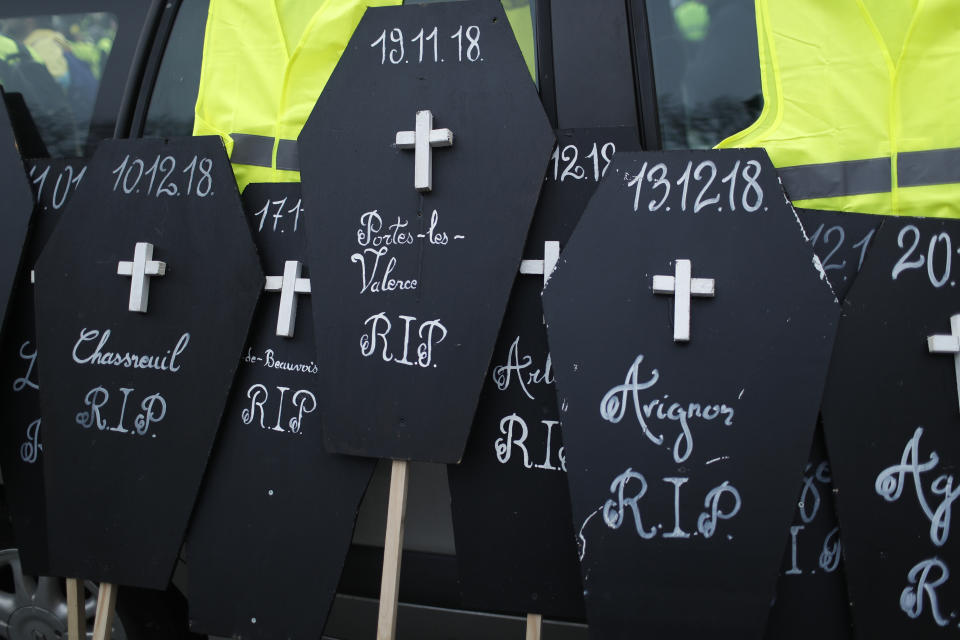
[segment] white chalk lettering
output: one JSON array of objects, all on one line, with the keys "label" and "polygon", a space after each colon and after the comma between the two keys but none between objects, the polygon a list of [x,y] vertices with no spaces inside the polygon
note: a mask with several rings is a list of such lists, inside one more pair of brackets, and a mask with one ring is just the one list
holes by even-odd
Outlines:
[{"label": "white chalk lettering", "polygon": [[[351,262],[359,264],[361,268],[361,284],[360,293],[380,293],[396,291],[407,291],[416,289],[418,285],[417,279],[400,280],[390,277],[397,265],[397,258],[391,257],[387,260],[381,276],[377,275],[383,257],[389,252],[387,246],[376,249],[367,248],[361,253],[355,253],[351,255]],[[368,259],[372,261],[368,270]]]},{"label": "white chalk lettering", "polygon": [[[110,426],[104,415],[104,410],[110,401],[110,392],[101,385],[89,390],[85,396],[83,403],[89,410],[77,413],[75,421],[86,430],[94,426],[100,431],[108,431],[122,433],[132,433],[124,425],[129,397],[135,388],[119,388],[122,397],[118,420],[115,426]],[[161,422],[166,417],[167,407],[165,399],[157,392],[144,398],[140,405],[141,412],[136,415],[133,422],[134,432],[139,435],[148,435],[151,425]],[[157,438],[155,433],[150,437]]]},{"label": "white chalk lettering", "polygon": [[278,397],[276,403],[276,419],[268,421],[266,405],[270,399],[270,393],[265,385],[257,383],[248,388],[247,397],[250,402],[249,406],[240,413],[243,424],[248,425],[257,420],[261,429],[278,432],[298,434],[302,433],[303,420],[305,415],[312,413],[317,409],[318,405],[315,395],[307,389],[301,389],[294,392],[291,397],[289,402],[293,407],[296,414],[284,423],[285,399],[291,387],[277,386]]},{"label": "white chalk lettering", "polygon": [[38,383],[32,379],[35,364],[37,357],[37,352],[36,348],[30,349],[30,341],[26,341],[21,346],[19,350],[19,357],[27,363],[27,370],[23,377],[16,378],[13,383],[13,391],[19,392],[26,388],[37,390],[39,389]]},{"label": "white chalk lettering", "polygon": [[791,569],[785,572],[786,575],[798,575],[803,573],[798,566],[798,554],[797,549],[798,545],[797,540],[799,532],[805,529],[805,526],[801,525],[795,525],[790,527],[791,547]]},{"label": "white chalk lettering", "polygon": [[43,448],[42,443],[40,443],[40,433],[41,419],[38,418],[29,424],[26,430],[26,439],[20,446],[19,454],[22,461],[28,464],[32,464],[36,463]]},{"label": "white chalk lettering", "polygon": [[[552,441],[552,435],[553,429],[558,423],[558,421],[546,420],[541,420],[547,431],[545,451],[545,458],[543,463],[535,465],[535,468],[546,470],[558,470],[558,468],[551,463]],[[563,456],[563,447],[560,447],[559,456],[562,470],[566,472],[565,464],[565,460]]]},{"label": "white chalk lettering", "polygon": [[813,464],[808,463],[805,468],[804,482],[798,506],[802,522],[807,524],[811,523],[819,511],[821,500],[820,491],[816,484],[818,482],[825,485],[829,485],[831,481],[828,462],[824,461],[818,464],[813,474],[809,474]]},{"label": "white chalk lettering", "polygon": [[370,357],[379,351],[380,358],[385,362],[424,368],[437,366],[433,361],[434,347],[443,341],[449,333],[438,318],[420,323],[415,334],[421,340],[415,345],[416,360],[409,360],[411,341],[411,328],[418,320],[411,316],[398,316],[404,321],[402,357],[397,358],[391,348],[389,336],[392,334],[393,324],[384,312],[369,317],[364,323],[369,329],[360,339],[361,354],[365,357]]},{"label": "white chalk lettering", "polygon": [[[525,442],[528,436],[528,428],[524,420],[514,413],[500,420],[500,432],[505,436],[495,441],[495,449],[498,461],[503,464],[508,464],[515,446],[522,454],[524,468],[532,468]],[[518,436],[513,432],[516,426],[518,430]]]},{"label": "white chalk lettering", "polygon": [[493,367],[492,372],[493,379],[499,391],[506,391],[515,377],[524,395],[532,401],[535,397],[528,388],[537,385],[552,385],[554,381],[551,357],[548,353],[544,366],[540,368],[534,367],[532,355],[526,354],[521,357],[519,349],[519,335],[511,345],[508,351],[506,364]]},{"label": "white chalk lettering", "polygon": [[827,535],[824,540],[818,562],[820,568],[827,572],[833,572],[838,568],[841,558],[842,547],[839,534],[840,531],[839,526],[835,526]]},{"label": "white chalk lettering", "polygon": [[357,242],[360,247],[387,247],[413,244],[414,238],[412,234],[406,230],[408,226],[408,221],[398,216],[395,222],[388,226],[388,233],[380,234],[383,227],[383,221],[377,210],[363,213],[360,218],[360,227],[357,232]]},{"label": "white chalk lettering", "polygon": [[[658,531],[663,539],[685,540],[700,535],[708,539],[713,537],[716,532],[718,521],[732,519],[741,510],[741,498],[736,488],[726,481],[709,491],[704,501],[708,511],[699,515],[697,522],[697,532],[692,533],[685,531],[681,525],[681,488],[689,481],[689,477],[662,477],[663,482],[673,487],[674,504],[673,513],[674,522],[672,530],[668,530],[666,524],[657,524],[646,528],[643,523],[640,502],[647,493],[649,486],[644,475],[629,468],[613,479],[609,490],[613,497],[606,499],[602,506],[591,512],[582,523],[577,538],[579,557],[583,561],[587,546],[587,524],[599,513],[605,526],[614,530],[620,529],[626,520],[628,509],[632,518],[635,531],[640,538],[648,540],[657,537]],[[734,504],[721,506],[723,496],[730,496]],[[727,535],[726,540],[733,540],[733,535]]]},{"label": "white chalk lettering", "polygon": [[603,397],[600,404],[600,414],[602,419],[612,423],[619,423],[626,414],[628,403],[632,401],[635,416],[643,434],[655,445],[662,446],[664,439],[662,434],[655,434],[648,425],[647,421],[654,419],[660,421],[679,425],[680,431],[675,440],[672,450],[674,460],[679,463],[687,460],[693,452],[694,440],[690,424],[691,418],[698,418],[706,422],[721,419],[722,424],[732,427],[735,413],[734,408],[724,404],[713,404],[669,402],[669,393],[643,404],[640,393],[653,387],[658,383],[660,377],[657,369],[651,369],[648,378],[642,382],[639,369],[644,357],[639,355],[628,370],[624,383],[613,387]]},{"label": "white chalk lettering", "polygon": [[[642,474],[633,471],[631,467],[616,477],[610,485],[610,492],[615,494],[616,499],[608,499],[604,504],[602,513],[605,524],[612,529],[619,529],[624,521],[627,508],[631,510],[636,531],[641,538],[650,539],[656,536],[657,531],[654,526],[648,530],[644,529],[639,507],[637,503],[646,493],[648,487],[647,482]],[[635,480],[639,485],[639,490],[630,498],[625,497],[626,486],[631,480]]]},{"label": "white chalk lettering", "polygon": [[930,494],[944,497],[934,510],[930,507],[921,475],[938,467],[939,455],[932,450],[927,461],[921,463],[919,448],[924,428],[918,427],[904,449],[900,463],[887,468],[878,475],[875,482],[875,492],[889,502],[895,502],[900,499],[909,477],[912,481],[917,501],[930,523],[929,535],[932,542],[937,546],[943,546],[949,537],[953,502],[960,496],[960,487],[954,488],[955,482],[954,476],[945,474],[938,475],[929,485]]},{"label": "white chalk lettering", "polygon": [[[87,364],[139,369],[151,369],[176,373],[181,369],[177,359],[187,349],[190,339],[190,333],[183,333],[174,347],[166,351],[164,356],[154,355],[141,355],[129,352],[124,353],[105,351],[111,335],[111,330],[84,329],[80,330],[80,335],[74,346],[72,353],[73,361],[78,364]],[[81,355],[81,349],[89,349],[89,343],[97,342],[95,349],[86,355]]]},{"label": "white chalk lettering", "polygon": [[559,466],[553,465],[553,428],[560,422],[546,419],[540,421],[546,429],[546,437],[543,463],[533,464],[527,444],[529,429],[525,419],[514,413],[501,419],[499,428],[503,437],[498,438],[494,444],[494,450],[498,461],[502,464],[508,464],[512,458],[515,448],[522,457],[523,468],[553,471],[566,471],[564,447],[560,446],[557,454]]},{"label": "white chalk lettering", "polygon": [[[704,505],[708,510],[699,516],[697,524],[698,531],[706,538],[712,537],[716,531],[719,520],[729,520],[739,513],[741,506],[741,498],[737,489],[725,480],[721,485],[717,486],[708,493],[704,501]],[[724,495],[729,495],[733,500],[733,506],[725,512],[720,506],[720,502]]]},{"label": "white chalk lettering", "polygon": [[663,535],[664,538],[689,538],[690,534],[682,530],[679,523],[680,519],[680,487],[690,479],[686,477],[666,477],[662,479],[666,482],[674,485],[674,530]]},{"label": "white chalk lettering", "polygon": [[945,583],[950,575],[947,566],[938,558],[934,557],[920,562],[909,571],[907,576],[909,585],[903,589],[900,598],[900,607],[911,619],[918,619],[924,611],[924,598],[928,600],[931,615],[938,626],[945,626],[949,625],[949,619],[943,616],[940,610],[938,595],[936,589]]}]

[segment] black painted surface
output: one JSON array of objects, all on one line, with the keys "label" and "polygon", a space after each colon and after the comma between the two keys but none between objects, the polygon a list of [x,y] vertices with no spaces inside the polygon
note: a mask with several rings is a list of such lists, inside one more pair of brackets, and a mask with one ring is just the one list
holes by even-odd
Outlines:
[{"label": "black painted surface", "polygon": [[3,195],[3,209],[0,218],[0,241],[3,245],[0,249],[0,320],[5,319],[10,299],[18,273],[21,258],[27,238],[34,203],[30,187],[22,168],[22,161],[9,115],[0,89],[0,191]]},{"label": "black painted surface", "polygon": [[803,471],[801,488],[795,502],[797,506],[790,528],[777,584],[775,600],[772,605],[764,636],[767,640],[776,640],[817,638],[823,640],[846,640],[852,637],[852,631],[845,567],[842,556],[842,535],[836,514],[830,465],[825,448],[822,426],[818,423],[808,461]]},{"label": "black painted surface", "polygon": [[[224,419],[188,535],[190,617],[194,631],[236,638],[316,638],[324,627],[350,543],[357,509],[375,465],[373,460],[328,454],[324,449],[317,398],[320,363],[315,360],[312,308],[323,309],[322,302],[309,295],[299,295],[293,337],[276,336],[280,293],[265,292],[261,297],[225,413]],[[249,185],[243,195],[244,208],[267,275],[282,275],[286,261],[307,259],[305,217],[312,214],[302,207],[299,183]],[[308,268],[301,276],[310,278]]]},{"label": "black painted surface", "polygon": [[[784,539],[771,531],[787,532],[799,477],[808,455],[839,308],[815,266],[812,253],[764,151],[620,154],[590,202],[544,294],[551,351],[554,357],[575,527],[579,537],[587,612],[593,638],[673,637],[707,633],[716,638],[760,638],[773,596]],[[691,259],[693,278],[715,278],[716,297],[691,299],[691,341],[683,345],[673,342],[674,297],[652,293],[653,275],[673,275],[676,259]]]},{"label": "black painted surface", "polygon": [[622,0],[594,0],[587,2],[576,0],[551,0],[550,5],[558,119],[560,128],[637,126],[637,114],[626,5]]},{"label": "black painted surface", "polygon": [[[460,460],[543,177],[553,137],[516,42],[498,1],[369,8],[299,137],[305,206],[326,210],[328,215],[307,218],[315,301],[334,301],[315,319],[323,394],[321,416],[328,450],[346,454],[452,463]],[[419,110],[432,110],[435,129],[452,129],[453,147],[433,149],[433,191],[421,194],[414,187],[414,151],[394,146],[397,131],[412,131]],[[425,41],[423,62],[414,39],[422,30],[427,38],[437,28],[436,40]],[[404,50],[391,40],[391,34],[403,35]],[[410,282],[405,291],[390,280]],[[387,291],[375,292],[387,280]]]},{"label": "black painted surface", "polygon": [[[852,636],[844,563],[842,559],[842,536],[836,514],[830,468],[822,427],[819,421],[809,459],[804,471],[778,579],[776,597],[770,612],[765,635],[769,640],[818,638],[844,640]],[[796,209],[798,216],[839,300],[843,300],[862,265],[882,216],[814,210]]]},{"label": "black painted surface", "polygon": [[807,234],[812,247],[819,258],[837,298],[842,302],[856,278],[856,274],[862,266],[876,231],[885,216],[804,209],[796,209],[797,214]]},{"label": "black painted surface", "polygon": [[[29,281],[29,268],[21,269],[21,256],[29,257],[22,262],[31,263],[36,254],[27,246],[35,200],[26,175],[6,103],[9,98],[0,91],[0,191],[3,195],[0,219],[0,241],[3,245],[0,251],[0,318],[3,322],[2,344],[0,348],[0,360],[3,372],[0,378],[0,400],[5,408],[4,441],[0,456],[11,515],[14,519],[16,539],[25,544],[24,567],[28,570],[39,571],[45,567],[46,544],[43,518],[42,483],[36,483],[36,469],[31,465],[36,459],[40,412],[35,403],[36,371],[30,372],[30,354],[35,352],[35,341],[31,342],[32,332],[32,293]],[[21,442],[26,447],[21,454]],[[26,355],[20,358],[21,348]]]},{"label": "black painted surface", "polygon": [[[517,277],[481,396],[463,463],[448,467],[463,605],[478,610],[542,614],[551,618],[584,619],[582,590],[565,473],[564,452],[540,294],[544,284],[544,275],[524,274]],[[546,242],[559,242],[562,249],[616,150],[637,150],[638,142],[634,128],[561,130],[528,239],[524,258],[542,260]]]},{"label": "black painted surface", "polygon": [[[162,589],[168,582],[214,438],[263,279],[222,143],[215,137],[170,140],[114,141],[102,143],[88,167],[83,186],[69,204],[36,265],[36,304],[41,400],[49,530],[50,574]],[[166,262],[166,276],[150,278],[148,313],[128,312],[131,277],[117,275],[118,262],[132,260],[137,241],[155,245],[154,259]]]},{"label": "black painted surface", "polygon": [[960,222],[946,220],[901,218],[886,220],[878,231],[865,263],[845,302],[823,405],[824,425],[836,489],[855,630],[858,638],[947,637],[956,635],[960,610],[960,587],[949,571],[958,567],[957,546],[950,532],[950,508],[957,494],[955,470],[960,449],[957,377],[954,354],[930,354],[927,343],[928,336],[951,334],[950,317],[960,312],[957,290],[957,251],[960,241]]},{"label": "black painted surface", "polygon": [[0,467],[3,471],[3,482],[23,571],[29,575],[44,575],[47,571],[47,546],[46,503],[43,474],[43,454],[33,286],[30,282],[30,271],[60,218],[60,213],[85,176],[85,160],[31,160],[26,162],[26,170],[37,204],[23,263],[14,291],[0,349],[0,400],[4,409],[5,423],[0,442]]}]

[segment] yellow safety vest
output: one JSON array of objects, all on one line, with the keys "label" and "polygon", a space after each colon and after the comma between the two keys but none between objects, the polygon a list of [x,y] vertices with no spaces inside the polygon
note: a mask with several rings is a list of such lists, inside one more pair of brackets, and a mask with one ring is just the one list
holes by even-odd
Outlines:
[{"label": "yellow safety vest", "polygon": [[6,60],[8,57],[17,55],[19,50],[16,41],[1,35],[0,36],[0,60]]},{"label": "yellow safety vest", "polygon": [[515,6],[510,6],[505,2],[503,3],[507,17],[533,80],[536,82],[537,77],[534,35],[530,0],[526,0]]},{"label": "yellow safety vest", "polygon": [[954,0],[756,0],[757,24],[764,108],[756,123],[720,143],[717,147],[765,147],[778,170],[787,192],[796,205],[809,208],[911,216],[960,217],[960,120],[952,115],[960,99],[960,8]]},{"label": "yellow safety vest", "polygon": [[195,109],[194,135],[220,135],[227,147],[240,189],[253,182],[287,182],[300,180],[296,140],[318,97],[368,6],[398,5],[402,0],[211,0],[206,27],[199,92]]}]

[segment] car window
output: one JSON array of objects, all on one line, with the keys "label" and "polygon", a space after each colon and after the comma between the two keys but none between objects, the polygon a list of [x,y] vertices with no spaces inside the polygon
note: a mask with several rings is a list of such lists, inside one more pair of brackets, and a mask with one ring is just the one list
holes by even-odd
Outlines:
[{"label": "car window", "polygon": [[711,148],[730,135],[747,127],[758,117],[762,108],[762,96],[754,6],[754,0],[646,0],[663,148]]},{"label": "car window", "polygon": [[[176,17],[169,41],[164,51],[155,86],[152,93],[144,127],[143,135],[165,137],[191,134],[193,130],[194,111],[199,87],[203,43],[209,0],[184,0]],[[533,78],[537,79],[534,26],[536,22],[532,0],[501,0]],[[438,0],[406,0],[412,4]]]},{"label": "car window", "polygon": [[0,83],[6,91],[21,94],[48,153],[57,157],[81,155],[89,135],[99,88],[117,33],[118,22],[115,14],[106,12],[24,16],[0,20]]},{"label": "car window", "polygon": [[194,110],[199,89],[204,36],[210,0],[184,0],[176,17],[161,63],[152,95],[143,132],[145,136],[167,137],[176,136],[190,136],[193,130]]}]

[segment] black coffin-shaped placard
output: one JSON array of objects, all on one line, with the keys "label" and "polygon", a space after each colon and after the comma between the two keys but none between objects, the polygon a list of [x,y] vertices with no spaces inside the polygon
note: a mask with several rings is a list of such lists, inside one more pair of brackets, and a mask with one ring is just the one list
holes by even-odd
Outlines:
[{"label": "black coffin-shaped placard", "polygon": [[0,467],[3,471],[3,483],[23,572],[30,575],[43,575],[47,573],[47,543],[46,502],[43,473],[43,452],[33,286],[31,282],[32,268],[58,221],[65,205],[86,175],[86,161],[74,160],[27,160],[27,174],[33,188],[36,200],[36,212],[20,275],[11,298],[11,309],[0,346],[0,400],[4,408],[6,420],[0,448]]},{"label": "black coffin-shaped placard", "polygon": [[864,262],[874,236],[884,216],[803,209],[796,209],[799,218],[805,229],[812,247],[819,258],[832,287],[840,301],[844,299]]},{"label": "black coffin-shaped placard", "polygon": [[325,306],[315,319],[321,370],[321,416],[328,450],[346,454],[452,463],[460,460],[541,185],[554,137],[499,1],[482,1],[368,9],[299,138],[305,204],[326,214],[307,218],[315,299]]},{"label": "black coffin-shaped placard", "polygon": [[[829,460],[826,453],[822,426],[818,423],[809,459],[804,469],[793,518],[788,535],[774,602],[764,637],[773,640],[818,638],[844,640],[852,635],[842,552],[842,536],[836,516]],[[838,298],[842,302],[862,265],[883,216],[797,209],[798,216]]]},{"label": "black coffin-shaped placard", "polygon": [[221,141],[214,137],[171,140],[115,141],[102,143],[91,161],[82,187],[68,205],[37,264],[35,289],[47,499],[51,574],[161,589],[168,582],[206,464],[257,299],[265,282]]},{"label": "black coffin-shaped placard", "polygon": [[[187,538],[191,630],[234,638],[317,638],[324,627],[350,541],[359,504],[376,462],[326,453],[319,417],[319,364],[315,360],[312,308],[323,309],[321,302],[306,292],[312,274],[302,265],[307,255],[304,219],[309,214],[302,206],[299,183],[249,185],[241,198],[268,278],[268,290],[261,296],[197,506]],[[277,326],[284,309],[289,309],[294,323]],[[289,294],[283,293],[283,274],[289,273]]]},{"label": "black coffin-shaped placard", "polygon": [[29,183],[23,170],[23,162],[18,151],[16,141],[9,114],[4,103],[5,96],[0,88],[0,191],[3,195],[2,206],[0,210],[0,241],[3,245],[0,249],[0,322],[5,318],[9,299],[13,290],[32,215],[34,202]]},{"label": "black coffin-shaped placard", "polygon": [[955,637],[960,623],[960,582],[954,576],[960,565],[956,532],[951,532],[951,508],[958,495],[957,466],[960,462],[960,403],[958,385],[960,342],[960,279],[959,274],[960,222],[928,219],[887,219],[878,231],[865,263],[845,301],[823,405],[824,425],[836,491],[855,628],[860,638]]},{"label": "black coffin-shaped placard", "polygon": [[633,128],[560,130],[529,236],[523,260],[512,292],[480,400],[463,463],[448,467],[460,584],[465,606],[475,610],[542,614],[552,618],[583,619],[582,589],[565,472],[564,452],[540,294],[560,252],[617,150],[636,150],[640,144]]},{"label": "black coffin-shaped placard", "polygon": [[775,584],[799,480],[810,446],[839,309],[764,151],[752,151],[619,154],[589,204],[543,294],[551,350],[554,360],[575,526],[579,539],[588,620],[594,638],[634,638],[640,630],[652,637],[685,637],[703,633],[720,638],[761,637]]},{"label": "black coffin-shaped placard", "polygon": [[780,568],[775,600],[772,605],[764,636],[768,640],[780,640],[817,638],[821,640],[846,640],[852,637],[852,633],[844,564],[842,558],[842,535],[836,515],[830,464],[826,454],[822,426],[818,423],[809,457],[803,472],[801,486],[795,502],[796,506]]}]

